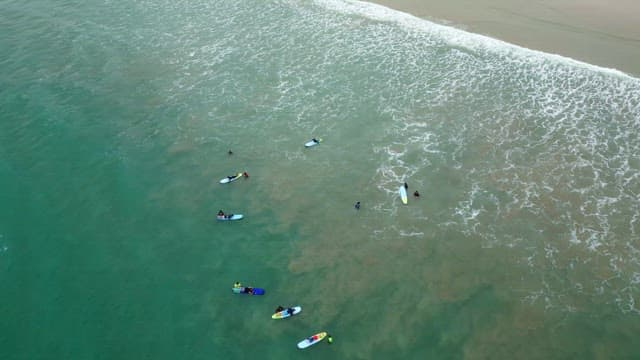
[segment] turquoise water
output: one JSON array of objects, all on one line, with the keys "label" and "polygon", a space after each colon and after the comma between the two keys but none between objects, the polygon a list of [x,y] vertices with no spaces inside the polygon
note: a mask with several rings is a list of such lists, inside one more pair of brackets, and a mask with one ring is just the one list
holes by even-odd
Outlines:
[{"label": "turquoise water", "polygon": [[[640,313],[635,301],[640,295],[640,79],[447,28],[372,5],[339,1],[29,1],[0,1],[0,52],[0,195],[0,274],[1,296],[0,359],[245,359],[249,357],[332,359],[497,359],[636,358],[639,352]],[[330,331],[335,341],[330,347],[325,341],[301,353],[295,343],[319,331]],[[268,289],[263,297],[233,295],[229,289],[235,281]],[[269,317],[277,305],[302,305],[302,314],[276,322]],[[422,196],[402,206],[396,190],[404,181]],[[246,215],[242,222],[215,222],[218,209]],[[245,170],[251,178],[220,186],[218,179]],[[323,137],[322,145],[306,150],[302,145],[312,137]]]}]

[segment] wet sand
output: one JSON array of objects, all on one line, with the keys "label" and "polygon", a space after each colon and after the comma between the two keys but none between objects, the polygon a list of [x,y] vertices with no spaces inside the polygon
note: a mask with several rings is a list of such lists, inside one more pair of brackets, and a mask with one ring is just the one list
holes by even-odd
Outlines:
[{"label": "wet sand", "polygon": [[433,0],[373,0],[372,2],[402,11],[432,21],[457,27],[468,31],[485,35],[528,48],[561,55],[596,65],[619,70],[636,77],[640,76],[640,27],[637,16],[640,12],[640,1],[634,0],[453,0],[446,1]]}]

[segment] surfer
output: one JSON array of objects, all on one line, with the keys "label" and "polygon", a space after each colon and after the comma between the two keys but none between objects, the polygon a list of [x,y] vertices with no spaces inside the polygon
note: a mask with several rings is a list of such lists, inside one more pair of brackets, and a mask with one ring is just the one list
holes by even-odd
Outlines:
[{"label": "surfer", "polygon": [[313,138],[312,141],[317,144],[319,143],[319,140],[315,138]]},{"label": "surfer", "polygon": [[329,334],[327,334],[327,338],[328,344],[332,344],[333,340],[332,336]]},{"label": "surfer", "polygon": [[416,190],[413,195],[416,197],[420,197],[420,195],[418,191]]},{"label": "surfer", "polygon": [[249,174],[246,172],[244,172],[243,175],[245,178],[249,178]]},{"label": "surfer", "polygon": [[275,311],[277,313],[282,311],[285,309],[281,306],[278,306]]},{"label": "surfer", "polygon": [[354,207],[355,207],[356,210],[359,210],[361,206],[361,205],[360,201],[357,201]]},{"label": "surfer", "polygon": [[408,185],[405,181],[404,186],[405,190],[408,190]]},{"label": "surfer", "polygon": [[294,309],[292,308],[288,308],[287,310],[287,314],[289,315],[293,315],[294,311]]},{"label": "surfer", "polygon": [[240,282],[236,282],[234,285],[234,288],[239,288],[241,287],[241,283]]},{"label": "surfer", "polygon": [[228,155],[233,155],[233,152],[230,150],[228,150]]},{"label": "surfer", "polygon": [[224,210],[219,210],[218,214],[216,215],[220,216],[224,216],[225,215],[223,211]]}]

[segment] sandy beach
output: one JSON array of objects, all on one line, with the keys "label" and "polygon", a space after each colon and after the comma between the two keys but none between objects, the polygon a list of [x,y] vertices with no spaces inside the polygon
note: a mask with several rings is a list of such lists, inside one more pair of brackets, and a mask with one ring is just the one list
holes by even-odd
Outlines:
[{"label": "sandy beach", "polygon": [[640,76],[640,24],[637,16],[640,12],[640,1],[633,0],[481,0],[373,0],[372,2],[402,11],[432,21],[457,27],[468,31],[485,35],[528,48],[561,55],[592,64],[616,69],[637,77]]}]

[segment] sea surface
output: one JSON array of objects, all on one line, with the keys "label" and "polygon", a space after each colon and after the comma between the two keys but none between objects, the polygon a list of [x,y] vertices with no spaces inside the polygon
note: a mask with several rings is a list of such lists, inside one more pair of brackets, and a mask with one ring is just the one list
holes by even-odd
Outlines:
[{"label": "sea surface", "polygon": [[[618,72],[515,46],[426,21],[371,4],[348,1],[178,0],[0,0],[0,349],[0,359],[623,359],[640,358],[640,111],[640,80]],[[334,337],[303,351],[296,348],[297,342],[322,330]],[[303,313],[287,320],[270,319],[276,306],[302,306]],[[234,282],[267,289],[264,296],[233,295],[230,289]],[[405,182],[422,196],[402,205],[397,190]],[[214,218],[218,210],[245,215],[242,221],[220,222]],[[222,186],[220,178],[245,170],[251,176]],[[324,140],[309,150],[302,145],[314,136]]]}]

